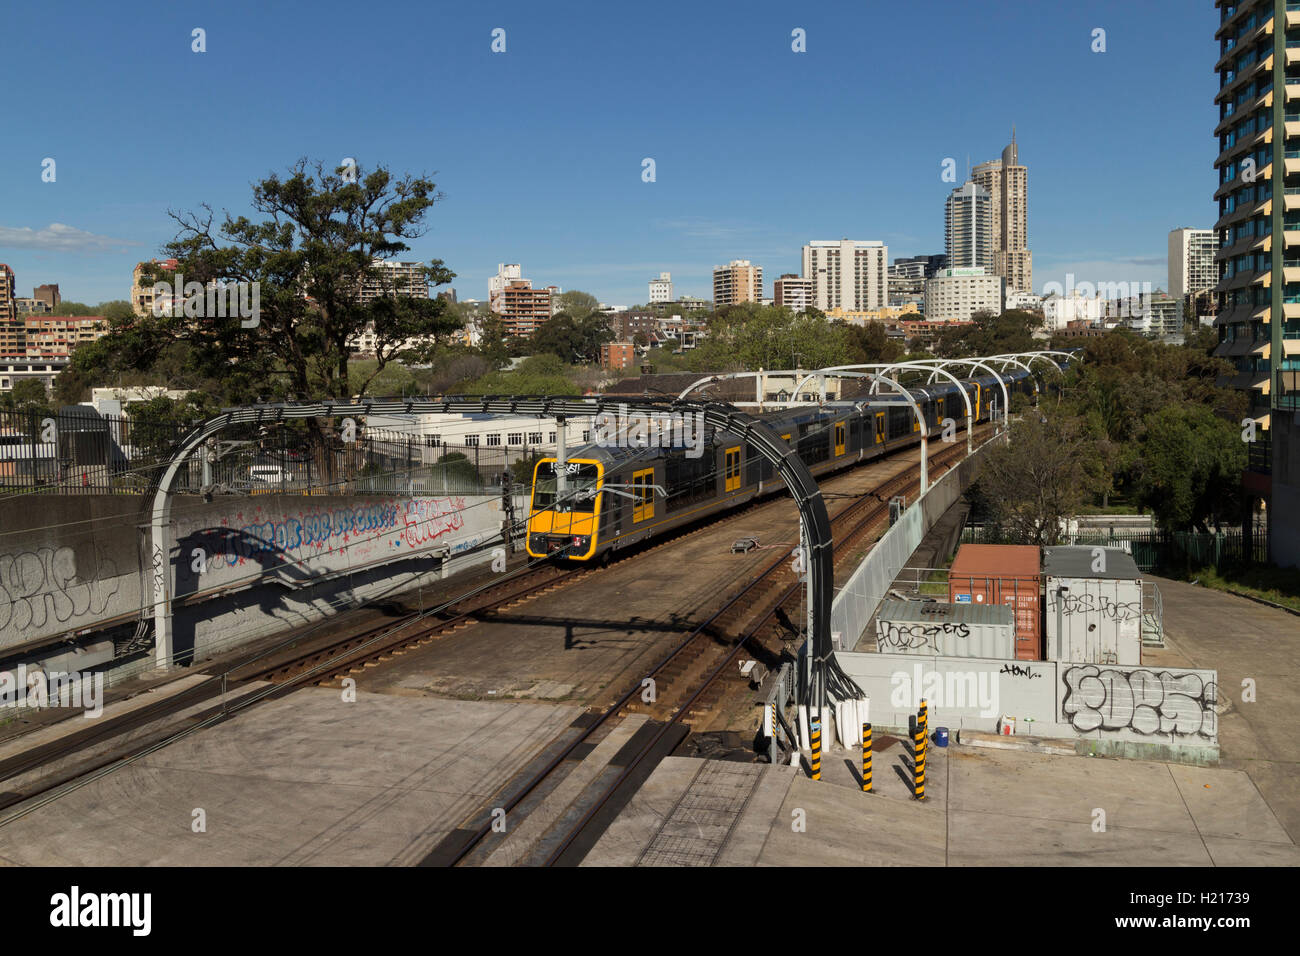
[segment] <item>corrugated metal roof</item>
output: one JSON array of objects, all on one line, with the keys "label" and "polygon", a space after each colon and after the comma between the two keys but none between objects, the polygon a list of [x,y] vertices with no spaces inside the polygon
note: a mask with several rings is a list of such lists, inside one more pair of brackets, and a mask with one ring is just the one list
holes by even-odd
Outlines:
[{"label": "corrugated metal roof", "polygon": [[1106,579],[1141,579],[1141,573],[1133,559],[1129,554],[1118,548],[1101,548],[1105,553],[1105,572],[1092,571],[1094,546],[1060,546],[1043,549],[1043,573],[1056,577],[1097,578]]},{"label": "corrugated metal roof", "polygon": [[963,623],[971,625],[983,625],[1012,627],[1014,623],[1014,611],[1010,605],[968,604],[950,604],[942,602],[909,601],[894,599],[887,599],[881,603],[877,618],[885,620],[911,623],[915,622],[932,623]]},{"label": "corrugated metal roof", "polygon": [[1038,576],[1040,569],[1039,547],[1035,546],[963,544],[959,549],[949,575],[967,577]]}]

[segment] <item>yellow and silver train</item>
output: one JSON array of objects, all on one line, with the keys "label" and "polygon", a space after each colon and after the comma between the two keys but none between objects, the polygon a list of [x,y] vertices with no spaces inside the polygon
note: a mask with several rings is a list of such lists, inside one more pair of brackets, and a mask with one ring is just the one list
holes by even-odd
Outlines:
[{"label": "yellow and silver train", "polygon": [[[564,499],[558,500],[557,458],[543,458],[535,466],[525,549],[530,555],[574,561],[607,560],[614,551],[625,549],[670,530],[782,489],[785,483],[775,476],[773,466],[748,447],[742,437],[723,430],[706,433],[702,448],[670,447],[625,447],[591,443],[572,448],[566,459]],[[861,402],[832,402],[816,407],[797,407],[760,416],[793,447],[815,476],[840,470],[919,443],[920,426],[903,395],[876,395]],[[931,437],[938,435],[944,418],[952,418],[960,432],[966,426],[965,405],[954,383],[910,390],[924,414]],[[1001,403],[1002,389],[991,375],[962,382],[978,421],[987,421],[994,401]],[[1035,386],[1024,369],[1006,373],[1010,392],[1032,394]]]}]

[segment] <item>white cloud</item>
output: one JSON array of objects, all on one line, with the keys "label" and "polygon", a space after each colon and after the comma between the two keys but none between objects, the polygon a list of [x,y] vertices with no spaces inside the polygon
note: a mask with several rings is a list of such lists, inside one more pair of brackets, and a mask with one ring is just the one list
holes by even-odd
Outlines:
[{"label": "white cloud", "polygon": [[53,250],[63,252],[97,252],[123,249],[127,247],[142,245],[138,242],[98,235],[68,225],[55,222],[42,229],[18,228],[0,226],[0,248]]}]

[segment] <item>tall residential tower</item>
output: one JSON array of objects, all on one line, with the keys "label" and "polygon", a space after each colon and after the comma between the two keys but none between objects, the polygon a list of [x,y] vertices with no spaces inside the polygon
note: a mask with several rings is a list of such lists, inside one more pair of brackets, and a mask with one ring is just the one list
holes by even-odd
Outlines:
[{"label": "tall residential tower", "polygon": [[991,198],[993,247],[992,272],[1005,278],[1007,289],[1032,293],[1032,255],[1027,244],[1027,167],[1019,164],[1017,144],[1013,127],[1012,141],[1003,151],[1000,159],[979,164],[972,171],[971,180],[988,192]]},{"label": "tall residential tower", "polygon": [[1219,218],[1216,223],[1219,309],[1215,322],[1220,342],[1215,354],[1232,360],[1237,373],[1218,382],[1247,392],[1256,428],[1242,485],[1249,501],[1246,526],[1261,503],[1267,509],[1270,558],[1280,566],[1300,565],[1300,372],[1300,157],[1300,50],[1300,13],[1284,0],[1216,0],[1221,23],[1215,34],[1220,53],[1214,67],[1220,84],[1215,100],[1221,118],[1216,126]]}]

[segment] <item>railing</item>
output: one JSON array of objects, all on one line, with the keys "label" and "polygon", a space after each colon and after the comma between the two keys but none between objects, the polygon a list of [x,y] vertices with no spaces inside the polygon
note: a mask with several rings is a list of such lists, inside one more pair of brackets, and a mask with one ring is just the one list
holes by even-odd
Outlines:
[{"label": "railing", "polygon": [[[223,440],[202,450],[183,466],[174,488],[181,493],[244,494],[469,494],[500,485],[502,473],[509,471],[515,484],[531,482],[532,463],[551,447],[520,443],[490,446],[430,444],[431,436],[392,430],[367,428],[360,423],[348,434],[336,423],[274,422],[232,429]],[[22,494],[142,494],[151,492],[181,439],[192,429],[188,424],[154,423],[128,416],[106,416],[75,406],[56,412],[40,409],[0,411],[0,497]]]}]

